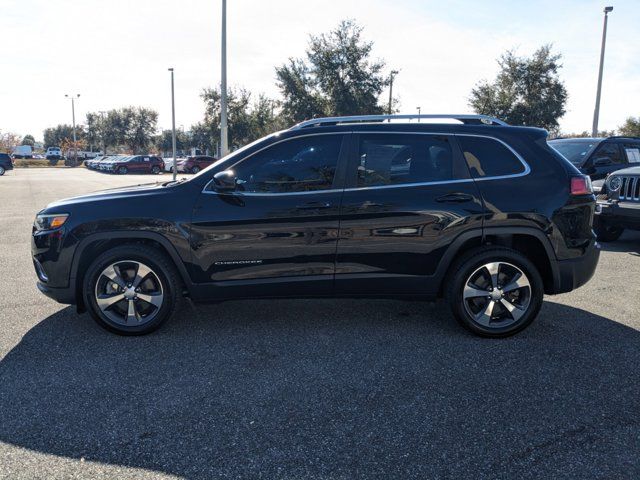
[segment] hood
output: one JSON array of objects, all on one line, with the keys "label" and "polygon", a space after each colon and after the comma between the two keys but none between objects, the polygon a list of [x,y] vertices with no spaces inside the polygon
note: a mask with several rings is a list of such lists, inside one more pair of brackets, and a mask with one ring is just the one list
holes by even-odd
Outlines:
[{"label": "hood", "polygon": [[640,166],[633,166],[635,167],[631,167],[615,171],[610,174],[612,175],[623,175],[621,176],[630,175],[640,175]]},{"label": "hood", "polygon": [[155,183],[141,184],[134,186],[117,188],[99,191],[63,199],[48,204],[44,210],[58,209],[61,207],[66,207],[78,204],[84,204],[93,202],[110,201],[118,199],[136,197],[155,194],[160,190],[165,188],[164,186],[166,182],[159,182]]}]

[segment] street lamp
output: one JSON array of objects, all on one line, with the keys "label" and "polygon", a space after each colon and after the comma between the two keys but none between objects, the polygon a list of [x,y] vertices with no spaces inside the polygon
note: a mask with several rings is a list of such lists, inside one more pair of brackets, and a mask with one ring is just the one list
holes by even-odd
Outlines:
[{"label": "street lamp", "polygon": [[74,166],[76,162],[77,164],[77,151],[76,136],[75,113],[75,107],[74,103],[76,99],[80,97],[80,94],[71,95],[67,94],[65,94],[65,98],[69,98],[71,99],[72,109],[73,141],[74,145]]},{"label": "street lamp", "polygon": [[604,18],[602,38],[600,61],[597,89],[596,100],[592,130],[592,136],[597,138],[598,132],[598,127],[600,103],[604,61],[606,38],[608,15],[613,9],[612,5],[604,8]]},{"label": "street lamp", "polygon": [[417,108],[418,116],[418,124],[420,121],[420,117],[419,117],[421,113],[421,107],[419,106],[417,107],[415,108]]},{"label": "street lamp", "polygon": [[172,116],[172,142],[173,164],[173,181],[176,182],[177,170],[176,147],[176,139],[175,116],[174,88],[174,68],[170,68],[167,70],[171,72],[171,94]]},{"label": "street lamp", "polygon": [[393,86],[394,79],[395,77],[399,72],[398,70],[392,70],[390,73],[389,86],[390,84],[389,97],[388,110],[388,114],[391,115],[392,113]]},{"label": "street lamp", "polygon": [[226,45],[226,0],[222,0],[222,13],[221,44],[221,119],[220,123],[221,133],[221,148],[220,157],[224,157],[228,151],[228,136],[227,113],[227,68]]}]

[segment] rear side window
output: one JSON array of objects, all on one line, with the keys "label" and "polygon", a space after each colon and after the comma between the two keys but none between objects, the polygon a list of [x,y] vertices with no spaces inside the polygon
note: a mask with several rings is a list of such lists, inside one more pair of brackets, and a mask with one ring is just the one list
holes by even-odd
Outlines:
[{"label": "rear side window", "polygon": [[463,136],[456,136],[463,152],[464,157],[474,178],[491,177],[510,175],[517,174],[524,172],[525,168],[522,163],[511,150],[497,140],[485,137]]},{"label": "rear side window", "polygon": [[640,143],[625,143],[623,146],[627,159],[628,163],[640,163]]},{"label": "rear side window", "polygon": [[454,163],[453,152],[449,138],[445,136],[400,134],[361,134],[359,144],[359,161],[357,167],[357,187],[381,186],[442,181],[452,180],[458,176]]}]

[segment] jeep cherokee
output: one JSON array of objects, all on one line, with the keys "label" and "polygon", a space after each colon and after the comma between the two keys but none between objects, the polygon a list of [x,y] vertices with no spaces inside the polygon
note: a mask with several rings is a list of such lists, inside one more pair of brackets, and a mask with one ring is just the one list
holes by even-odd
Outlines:
[{"label": "jeep cherokee", "polygon": [[[509,126],[496,119],[475,115],[382,115],[315,119],[265,137],[230,154],[186,181],[159,183],[105,191],[54,202],[37,214],[32,233],[32,253],[40,291],[62,303],[75,304],[80,312],[87,310],[102,327],[120,334],[144,334],[157,328],[172,315],[182,295],[199,302],[258,297],[383,297],[417,299],[445,298],[457,320],[474,333],[499,338],[523,330],[537,315],[545,294],[565,293],[588,282],[596,267],[600,252],[592,228],[595,201],[589,178],[547,144],[545,129]],[[436,123],[414,122],[424,118]]]}]

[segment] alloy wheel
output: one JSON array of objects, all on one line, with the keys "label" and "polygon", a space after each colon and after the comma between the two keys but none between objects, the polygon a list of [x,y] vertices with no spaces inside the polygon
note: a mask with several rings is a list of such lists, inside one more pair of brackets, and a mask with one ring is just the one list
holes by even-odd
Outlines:
[{"label": "alloy wheel", "polygon": [[100,310],[110,321],[123,326],[140,326],[153,320],[159,312],[164,300],[164,294],[159,277],[150,267],[138,261],[130,260],[123,260],[111,264],[102,271],[97,280],[95,290],[95,300]]},{"label": "alloy wheel", "polygon": [[5,171],[4,167],[0,166],[0,176],[4,175]]},{"label": "alloy wheel", "polygon": [[525,273],[515,265],[504,262],[492,262],[483,265],[475,270],[465,282],[462,295],[465,309],[468,315],[477,323],[488,328],[502,328],[507,327],[519,321],[526,312],[531,302],[532,294],[530,282]]}]

